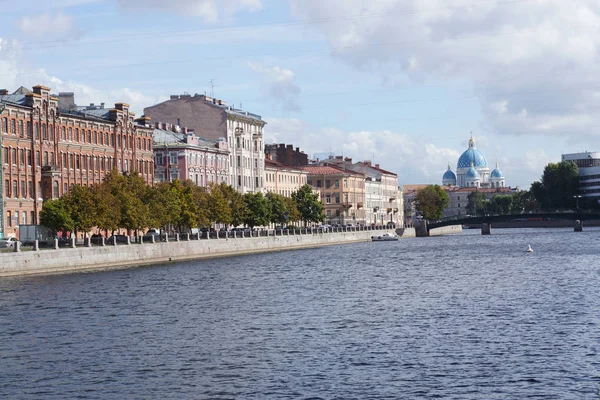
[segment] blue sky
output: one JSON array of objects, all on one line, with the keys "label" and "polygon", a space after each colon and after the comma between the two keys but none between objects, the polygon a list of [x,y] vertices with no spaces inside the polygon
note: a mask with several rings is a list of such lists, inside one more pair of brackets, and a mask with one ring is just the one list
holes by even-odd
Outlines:
[{"label": "blue sky", "polygon": [[310,154],[331,152],[359,159],[371,159],[399,175],[400,184],[439,183],[449,161],[453,169],[472,132],[492,168],[497,160],[510,185],[525,188],[540,176],[545,164],[559,161],[561,153],[597,149],[600,98],[599,49],[600,6],[593,0],[479,0],[219,0],[71,0],[16,2],[0,0],[0,86],[13,90],[22,85],[46,84],[57,91],[74,91],[77,104],[126,101],[139,113],[147,106],[185,92],[211,94],[213,81],[215,97],[263,116],[268,123],[265,133],[268,140],[294,144]]}]

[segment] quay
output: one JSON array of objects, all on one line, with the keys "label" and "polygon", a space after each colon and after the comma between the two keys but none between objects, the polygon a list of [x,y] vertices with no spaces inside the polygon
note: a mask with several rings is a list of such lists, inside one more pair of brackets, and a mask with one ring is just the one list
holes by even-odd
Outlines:
[{"label": "quay", "polygon": [[188,234],[177,238],[173,241],[153,243],[109,244],[102,246],[80,246],[66,248],[32,251],[22,251],[7,253],[0,253],[0,277],[24,275],[94,271],[126,268],[180,261],[245,255],[249,254],[312,248],[369,241],[373,234],[395,233],[402,237],[415,237],[414,228],[373,230],[369,229],[335,228],[327,230],[309,228],[295,231],[285,230],[273,235],[245,237],[208,238],[202,239],[197,236],[191,239]]}]

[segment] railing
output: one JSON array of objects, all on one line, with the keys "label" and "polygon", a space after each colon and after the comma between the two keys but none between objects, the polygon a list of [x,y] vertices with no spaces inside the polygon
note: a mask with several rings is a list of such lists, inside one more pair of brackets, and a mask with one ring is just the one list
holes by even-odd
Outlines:
[{"label": "railing", "polygon": [[[353,226],[351,227],[321,227],[286,229],[256,229],[252,230],[246,229],[240,230],[218,231],[205,231],[194,234],[190,234],[186,233],[162,235],[154,237],[154,243],[199,241],[204,240],[243,239],[276,236],[315,235],[344,233],[351,232],[360,232],[377,231],[395,229],[394,227],[382,226]],[[87,247],[105,247],[125,245],[149,245],[153,244],[153,237],[143,236],[129,236],[119,235],[114,242],[106,238],[102,239],[97,237],[84,239],[77,239],[73,242],[69,239],[63,239],[57,240],[51,239],[47,241],[38,242],[36,247],[35,243],[31,246],[21,246],[16,250],[11,248],[0,252],[12,252],[37,250],[54,249],[63,249]]]},{"label": "railing", "polygon": [[451,216],[438,219],[426,220],[428,224],[444,224],[448,222],[459,221],[467,223],[471,220],[490,219],[488,218],[513,220],[521,218],[525,220],[535,218],[556,218],[568,216],[571,217],[582,217],[597,216],[600,220],[600,210],[586,210],[581,209],[577,210],[560,210],[552,212],[539,211],[534,213],[508,213],[504,214],[494,213],[482,213]]}]

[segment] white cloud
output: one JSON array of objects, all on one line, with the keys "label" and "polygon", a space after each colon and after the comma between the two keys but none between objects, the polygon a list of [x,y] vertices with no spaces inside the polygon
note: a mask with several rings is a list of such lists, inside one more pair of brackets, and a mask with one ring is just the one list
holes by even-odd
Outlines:
[{"label": "white cloud", "polygon": [[75,102],[80,105],[105,102],[109,106],[121,101],[131,104],[132,110],[139,115],[145,106],[153,103],[154,99],[143,94],[126,87],[112,90],[100,89],[80,82],[66,81],[58,77],[50,75],[43,69],[38,69],[30,67],[21,55],[19,50],[20,46],[18,42],[0,39],[0,88],[5,88],[10,91],[15,90],[20,86],[31,87],[37,84],[42,84],[50,87],[53,93],[64,91],[71,91],[75,93]]},{"label": "white cloud", "polygon": [[17,23],[18,29],[28,37],[50,39],[78,39],[83,35],[83,31],[77,27],[72,16],[60,11],[54,14],[48,13],[35,16],[23,16]]},{"label": "white cloud", "polygon": [[478,3],[471,0],[373,0],[366,3],[362,0],[290,0],[296,16],[313,22],[330,44],[333,55],[358,69],[378,73],[382,76],[398,76],[394,81],[401,82],[404,78],[414,82],[467,80],[472,82],[482,105],[486,126],[491,132],[505,134],[519,133],[530,134],[562,135],[568,132],[583,135],[597,134],[600,123],[600,74],[596,73],[600,60],[600,3],[596,0],[571,0],[567,6],[564,0],[483,1]]},{"label": "white cloud", "polygon": [[250,69],[260,75],[263,79],[264,89],[264,93],[268,99],[281,103],[285,111],[296,111],[300,109],[297,99],[301,92],[300,88],[294,81],[295,75],[293,71],[289,69],[285,69],[278,66],[266,67],[257,63],[248,63]]},{"label": "white cloud", "polygon": [[398,174],[400,183],[439,183],[442,175],[448,162],[455,162],[460,155],[455,149],[439,148],[434,144],[401,132],[383,131],[364,131],[348,132],[333,128],[316,128],[296,118],[264,118],[268,123],[265,133],[265,140],[274,143],[281,143],[292,144],[308,154],[312,158],[315,153],[331,153],[353,158],[354,161],[372,160],[383,168]]},{"label": "white cloud", "polygon": [[239,11],[248,11],[253,12],[259,10],[263,7],[262,0],[171,0],[167,1],[163,0],[117,0],[117,2],[122,8],[140,10],[146,10],[151,9],[189,16],[200,17],[206,22],[215,23],[224,17],[227,17]]}]

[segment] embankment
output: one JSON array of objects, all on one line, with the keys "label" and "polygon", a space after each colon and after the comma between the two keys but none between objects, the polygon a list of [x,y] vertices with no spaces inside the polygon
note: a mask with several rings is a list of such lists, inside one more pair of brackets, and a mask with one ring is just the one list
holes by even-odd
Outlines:
[{"label": "embankment", "polygon": [[[378,231],[355,231],[328,233],[319,233],[299,235],[266,236],[247,238],[209,239],[186,241],[109,246],[66,248],[55,250],[27,251],[16,253],[0,253],[0,276],[59,273],[113,269],[187,260],[233,256],[258,253],[291,250],[368,241],[373,234],[394,233],[394,230],[380,230]],[[401,237],[414,237],[414,229],[408,228],[402,231]]]}]

